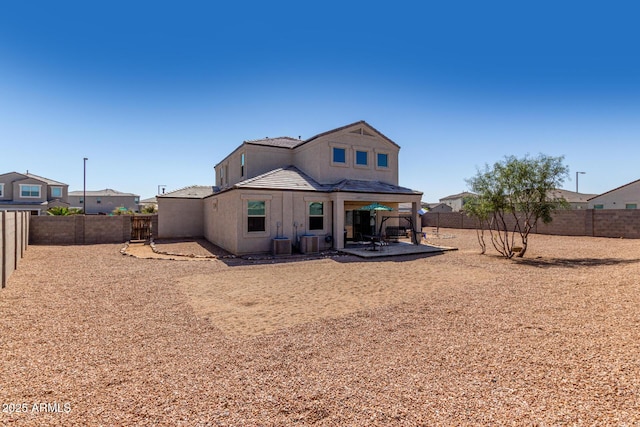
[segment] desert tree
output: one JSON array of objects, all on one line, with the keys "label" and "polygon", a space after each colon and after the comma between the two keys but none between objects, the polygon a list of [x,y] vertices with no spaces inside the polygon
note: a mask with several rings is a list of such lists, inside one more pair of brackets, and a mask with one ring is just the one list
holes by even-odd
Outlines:
[{"label": "desert tree", "polygon": [[[551,223],[553,211],[569,207],[565,199],[554,195],[554,190],[560,187],[569,174],[569,168],[563,164],[564,156],[556,157],[541,154],[536,157],[524,157],[506,156],[503,161],[497,162],[491,167],[486,164],[483,172],[479,170],[475,176],[467,180],[469,187],[477,196],[465,205],[466,212],[479,220],[483,234],[485,225],[490,232],[492,245],[505,258],[524,257],[528,246],[528,236],[540,219],[544,223]],[[514,251],[516,235],[520,237],[520,250]],[[485,249],[483,237],[481,247]]]}]

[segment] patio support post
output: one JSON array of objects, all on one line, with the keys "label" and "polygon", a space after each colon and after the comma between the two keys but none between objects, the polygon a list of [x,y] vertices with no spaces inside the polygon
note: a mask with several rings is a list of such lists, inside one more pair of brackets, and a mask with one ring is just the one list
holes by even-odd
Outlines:
[{"label": "patio support post", "polygon": [[[422,233],[422,225],[421,218],[418,212],[421,208],[421,203],[418,201],[413,201],[412,204],[412,216],[413,218],[415,231]],[[412,233],[412,239],[415,244],[419,244],[420,241],[415,233]]]},{"label": "patio support post", "polygon": [[338,194],[332,204],[333,206],[333,216],[334,220],[333,229],[333,233],[334,249],[343,249],[345,246],[344,237],[345,219],[344,204],[344,200]]}]

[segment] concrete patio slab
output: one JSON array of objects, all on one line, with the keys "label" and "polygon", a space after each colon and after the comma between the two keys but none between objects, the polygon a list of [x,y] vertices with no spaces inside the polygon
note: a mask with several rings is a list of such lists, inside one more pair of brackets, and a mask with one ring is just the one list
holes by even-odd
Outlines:
[{"label": "concrete patio slab", "polygon": [[435,246],[423,244],[419,245],[410,244],[410,243],[399,242],[397,243],[391,243],[387,246],[379,247],[374,252],[370,244],[365,245],[359,244],[353,245],[349,245],[345,248],[340,250],[342,252],[364,258],[372,258],[396,256],[418,254],[439,253],[458,249],[453,247]]}]

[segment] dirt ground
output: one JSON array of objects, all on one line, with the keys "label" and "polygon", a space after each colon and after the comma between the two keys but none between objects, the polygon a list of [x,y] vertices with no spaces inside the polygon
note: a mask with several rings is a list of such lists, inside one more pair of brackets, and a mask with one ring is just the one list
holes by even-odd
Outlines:
[{"label": "dirt ground", "polygon": [[[640,417],[640,240],[533,235],[525,260],[503,260],[493,251],[480,256],[474,231],[449,229],[428,237],[429,243],[460,248],[440,255],[366,260],[348,256],[273,264],[221,259],[192,262],[122,256],[119,245],[67,246],[31,246],[0,296],[1,425],[392,425],[639,425]],[[181,254],[195,247],[193,242],[164,242],[164,251]]]}]

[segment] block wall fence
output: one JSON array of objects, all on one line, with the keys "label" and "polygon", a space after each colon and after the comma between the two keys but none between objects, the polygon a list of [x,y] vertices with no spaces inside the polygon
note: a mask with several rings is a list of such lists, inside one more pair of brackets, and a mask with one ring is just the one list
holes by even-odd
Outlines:
[{"label": "block wall fence", "polygon": [[[640,239],[640,210],[589,210],[576,210],[558,211],[553,216],[553,221],[547,225],[540,221],[532,231],[539,234],[577,236],[584,236]],[[427,213],[422,216],[422,227],[429,227],[475,229],[479,225],[477,220],[460,212]],[[508,226],[513,227],[513,220]]]},{"label": "block wall fence", "polygon": [[0,287],[4,288],[10,276],[18,267],[20,260],[24,257],[28,244],[29,225],[31,216],[29,212],[19,211],[0,211],[0,252],[1,258]]},{"label": "block wall fence", "polygon": [[[131,240],[132,236],[132,215],[113,216],[95,215],[74,215],[72,216],[32,216],[29,233],[29,244],[36,244],[63,245],[84,244],[121,243]],[[152,237],[157,238],[158,220],[157,215],[149,215],[152,219]]]}]

